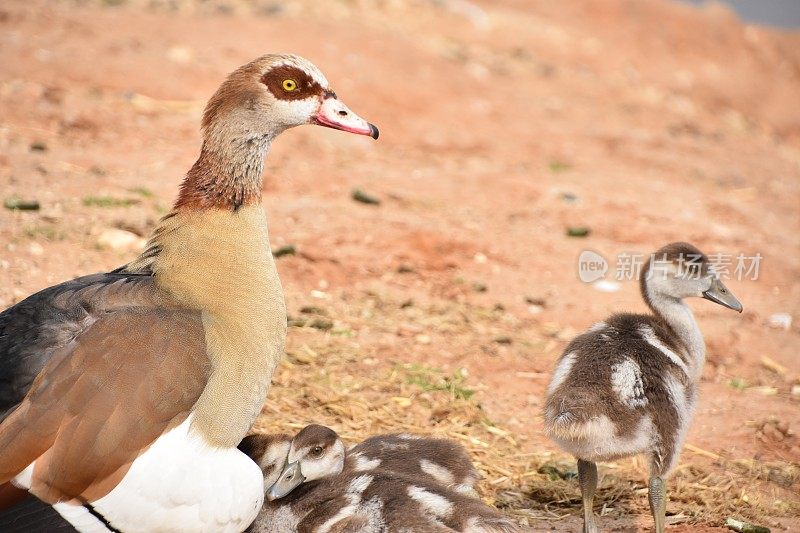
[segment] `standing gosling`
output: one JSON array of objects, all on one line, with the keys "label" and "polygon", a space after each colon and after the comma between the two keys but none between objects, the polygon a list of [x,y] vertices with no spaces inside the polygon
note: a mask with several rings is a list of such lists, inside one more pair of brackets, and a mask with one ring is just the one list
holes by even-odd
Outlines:
[{"label": "standing gosling", "polygon": [[692,245],[680,242],[666,245],[655,253],[642,271],[640,287],[642,295],[653,315],[616,314],[573,339],[558,362],[548,387],[544,413],[545,433],[563,449],[576,457],[584,510],[584,533],[597,533],[591,504],[597,483],[596,462],[613,460],[637,454],[647,454],[649,459],[649,501],[657,533],[663,533],[666,502],[664,479],[676,463],[696,404],[698,384],[705,358],[705,347],[702,335],[690,309],[682,300],[688,297],[702,297],[741,313],[742,305],[718,278],[705,255]]}]

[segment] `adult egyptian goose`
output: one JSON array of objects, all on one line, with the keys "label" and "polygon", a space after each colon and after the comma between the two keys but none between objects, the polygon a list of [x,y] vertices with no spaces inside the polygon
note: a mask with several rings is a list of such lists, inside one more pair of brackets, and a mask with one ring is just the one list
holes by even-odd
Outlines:
[{"label": "adult egyptian goose", "polygon": [[274,369],[284,352],[286,313],[282,290],[270,249],[266,220],[261,201],[263,159],[273,139],[286,129],[303,124],[315,124],[378,138],[378,130],[340,102],[320,71],[306,59],[291,55],[266,55],[233,71],[209,101],[203,116],[203,143],[199,158],[186,175],[173,209],[156,227],[144,252],[132,262],[110,273],[87,276],[40,291],[0,314],[0,484],[8,494],[11,483],[51,505],[80,531],[242,531],[260,510],[264,491],[262,473],[256,464],[236,448],[261,410]]},{"label": "adult egyptian goose", "polygon": [[677,462],[685,434],[693,416],[705,354],[703,337],[690,309],[682,300],[689,297],[702,297],[741,313],[743,307],[718,278],[707,258],[695,247],[686,243],[673,243],[662,248],[652,255],[641,275],[641,293],[653,315],[618,314],[596,324],[569,344],[557,364],[548,387],[544,411],[545,432],[563,449],[577,458],[584,510],[584,532],[598,532],[592,509],[593,497],[597,482],[596,462],[612,460],[636,454],[646,454],[650,463],[649,500],[657,532],[663,532],[666,499],[664,479]]},{"label": "adult egyptian goose", "polygon": [[[375,464],[368,470],[352,470],[346,465],[345,448],[336,432],[324,426],[310,425],[299,432],[291,441],[287,455],[279,459],[287,444],[271,435],[254,435],[247,437],[241,446],[264,470],[267,485],[274,480],[261,512],[248,530],[254,533],[351,531],[364,533],[392,531],[447,532],[470,532],[477,533],[521,531],[520,526],[479,500],[447,488],[430,475],[419,468],[415,455],[409,457],[407,472],[400,466],[395,470],[386,470]],[[279,464],[283,464],[282,472],[277,475]]]}]

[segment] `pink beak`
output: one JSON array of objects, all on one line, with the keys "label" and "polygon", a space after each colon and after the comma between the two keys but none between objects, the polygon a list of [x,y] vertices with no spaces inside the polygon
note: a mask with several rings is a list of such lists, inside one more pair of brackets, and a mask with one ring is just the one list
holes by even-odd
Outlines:
[{"label": "pink beak", "polygon": [[374,139],[378,139],[379,131],[377,127],[355,114],[343,103],[333,96],[328,96],[323,101],[316,115],[313,117],[312,122],[319,125],[352,133],[363,135],[368,135]]}]

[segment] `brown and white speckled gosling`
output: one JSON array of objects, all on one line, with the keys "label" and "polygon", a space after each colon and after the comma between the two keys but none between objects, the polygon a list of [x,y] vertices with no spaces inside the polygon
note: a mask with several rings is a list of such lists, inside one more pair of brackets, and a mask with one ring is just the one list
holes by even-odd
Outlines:
[{"label": "brown and white speckled gosling", "polygon": [[186,175],[173,209],[156,227],[145,250],[136,260],[113,272],[91,275],[48,288],[0,313],[0,510],[10,503],[9,492],[24,490],[52,506],[80,531],[207,531],[232,532],[244,530],[260,510],[264,492],[262,473],[237,447],[262,409],[274,368],[284,353],[286,314],[281,286],[270,249],[265,212],[261,201],[263,160],[273,140],[286,129],[305,124],[315,124],[378,138],[377,129],[356,115],[336,98],[323,74],[307,60],[294,55],[266,55],[234,70],[210,99],[203,117],[203,145],[198,159]]},{"label": "brown and white speckled gosling", "polygon": [[677,462],[686,432],[693,416],[705,354],[704,340],[691,311],[682,299],[690,297],[702,297],[741,313],[742,306],[716,276],[706,256],[688,243],[672,243],[654,253],[641,274],[641,294],[653,315],[617,314],[593,326],[570,343],[556,366],[549,385],[544,410],[545,432],[563,449],[577,457],[584,509],[584,532],[597,532],[592,509],[593,497],[597,482],[596,462],[612,460],[637,454],[647,454],[650,468],[649,500],[657,532],[663,532],[666,499],[664,479]]},{"label": "brown and white speckled gosling", "polygon": [[348,449],[344,467],[344,472],[365,472],[378,469],[384,472],[394,472],[411,478],[422,479],[429,477],[431,481],[461,493],[473,496],[477,495],[474,484],[481,477],[463,446],[448,439],[424,437],[406,433],[377,435],[370,437]]},{"label": "brown and white speckled gosling", "polygon": [[[240,448],[251,455],[264,471],[267,485],[274,480],[261,511],[249,530],[253,533],[272,533],[296,531],[319,532],[349,532],[374,533],[391,531],[428,532],[461,532],[482,533],[523,531],[520,527],[494,509],[474,498],[444,487],[437,479],[419,468],[418,461],[409,460],[409,472],[382,469],[382,464],[373,463],[357,472],[346,465],[342,441],[334,431],[324,426],[312,425],[306,427],[287,445],[285,440],[268,435],[253,435],[246,438]],[[277,459],[288,445],[289,452],[283,462]],[[276,478],[276,463],[284,464],[283,470]]]},{"label": "brown and white speckled gosling", "polygon": [[[472,496],[478,495],[473,485],[480,477],[464,447],[450,440],[425,437],[404,433],[372,436],[344,451],[344,445],[336,432],[325,426],[313,424],[302,429],[294,439],[288,455],[289,466],[287,472],[290,484],[284,476],[271,492],[274,498],[282,497],[306,479],[319,479],[319,471],[328,476],[339,472],[352,473],[367,472],[378,470],[387,474],[392,473],[414,479],[427,481]],[[299,472],[301,459],[305,461],[305,471]],[[311,449],[309,442],[319,446],[319,450]],[[279,494],[275,492],[280,485],[283,492]]]}]

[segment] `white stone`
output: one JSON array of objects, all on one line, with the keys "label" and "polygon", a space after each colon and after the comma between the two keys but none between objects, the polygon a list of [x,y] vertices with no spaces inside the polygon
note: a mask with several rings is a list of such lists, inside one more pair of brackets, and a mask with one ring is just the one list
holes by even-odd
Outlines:
[{"label": "white stone", "polygon": [[792,316],[788,313],[775,313],[770,316],[768,320],[769,325],[774,328],[779,329],[789,330],[791,326],[792,322]]},{"label": "white stone", "polygon": [[146,240],[131,232],[115,228],[110,228],[102,231],[98,237],[97,242],[97,246],[102,249],[107,249],[121,251],[140,251],[146,246]]},{"label": "white stone", "polygon": [[619,291],[621,287],[619,283],[612,281],[605,280],[601,280],[591,284],[595,289],[601,292],[608,293],[613,293]]},{"label": "white stone", "polygon": [[194,52],[191,48],[187,46],[177,45],[169,48],[166,55],[169,60],[178,63],[183,64],[191,62],[194,56]]}]

